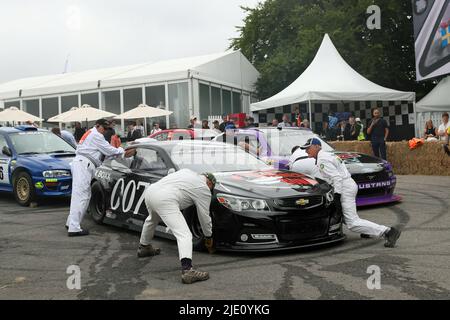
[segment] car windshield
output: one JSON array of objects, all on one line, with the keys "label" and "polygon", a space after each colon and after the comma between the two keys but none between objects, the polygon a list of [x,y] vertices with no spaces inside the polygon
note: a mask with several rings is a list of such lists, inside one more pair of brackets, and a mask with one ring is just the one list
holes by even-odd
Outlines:
[{"label": "car windshield", "polygon": [[221,143],[214,143],[210,145],[200,144],[199,145],[191,144],[184,145],[180,144],[176,146],[172,149],[170,154],[173,162],[182,169],[187,168],[199,173],[208,172],[225,172],[240,171],[263,170],[273,169],[262,161],[238,147]]},{"label": "car windshield", "polygon": [[30,154],[53,153],[58,153],[69,152],[74,153],[76,150],[61,138],[50,132],[42,131],[28,131],[24,132],[10,134],[10,138],[12,142],[14,148],[18,154]]},{"label": "car windshield", "polygon": [[320,140],[322,144],[322,150],[330,152],[335,150],[327,143],[321,139],[316,135],[310,131],[304,130],[283,130],[265,129],[261,129],[265,136],[269,144],[272,151],[273,155],[280,156],[290,156],[292,152],[292,148],[296,146],[300,146],[306,143],[308,139],[314,137]]}]

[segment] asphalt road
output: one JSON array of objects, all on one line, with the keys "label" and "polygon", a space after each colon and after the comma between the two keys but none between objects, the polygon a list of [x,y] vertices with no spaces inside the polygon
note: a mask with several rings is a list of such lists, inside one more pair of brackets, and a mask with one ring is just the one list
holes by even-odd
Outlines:
[{"label": "asphalt road", "polygon": [[[210,272],[211,280],[191,285],[181,285],[176,242],[157,238],[154,243],[162,248],[162,255],[152,258],[138,259],[135,254],[140,239],[137,233],[125,231],[109,226],[98,226],[89,217],[84,222],[91,232],[89,237],[69,238],[64,227],[68,211],[68,201],[48,201],[35,208],[23,208],[16,204],[11,196],[0,193],[0,299],[228,299],[232,300],[241,299],[449,299],[450,293],[450,177],[400,176],[397,186],[397,193],[403,196],[403,203],[360,210],[360,216],[387,225],[400,224],[404,230],[396,248],[384,248],[382,241],[373,239],[360,239],[358,235],[346,231],[348,237],[343,243],[330,247],[263,255],[219,253],[212,255],[204,253],[194,253],[194,266]],[[67,286],[68,275],[67,270],[70,265],[80,266],[81,288],[69,290]],[[380,271],[380,289],[368,289],[367,282],[374,284],[374,273],[368,273],[368,267],[376,265]]]}]

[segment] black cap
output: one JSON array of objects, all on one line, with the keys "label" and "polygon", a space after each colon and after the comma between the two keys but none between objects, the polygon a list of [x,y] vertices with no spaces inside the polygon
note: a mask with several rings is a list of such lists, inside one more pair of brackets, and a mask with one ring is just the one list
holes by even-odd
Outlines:
[{"label": "black cap", "polygon": [[110,124],[110,122],[108,120],[104,119],[100,119],[96,121],[96,125],[99,125],[105,127],[105,126],[109,126]]}]

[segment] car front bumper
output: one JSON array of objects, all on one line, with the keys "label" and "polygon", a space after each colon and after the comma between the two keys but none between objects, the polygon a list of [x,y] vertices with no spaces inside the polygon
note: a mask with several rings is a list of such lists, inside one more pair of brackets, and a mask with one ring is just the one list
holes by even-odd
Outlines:
[{"label": "car front bumper", "polygon": [[53,178],[33,177],[33,185],[35,189],[36,196],[41,197],[53,197],[66,196],[70,196],[72,191],[72,177]]}]

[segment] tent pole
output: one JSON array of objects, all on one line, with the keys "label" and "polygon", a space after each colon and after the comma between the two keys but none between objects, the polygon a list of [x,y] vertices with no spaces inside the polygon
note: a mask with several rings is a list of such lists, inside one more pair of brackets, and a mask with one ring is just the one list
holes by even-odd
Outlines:
[{"label": "tent pole", "polygon": [[311,131],[313,127],[312,118],[312,111],[311,100],[309,100],[309,119],[310,125]]},{"label": "tent pole", "polygon": [[415,120],[414,123],[414,127],[415,137],[416,137],[420,138],[420,134],[418,128],[419,130],[418,124],[417,126],[418,114],[416,112],[416,100],[414,97],[413,104],[413,112]]},{"label": "tent pole", "polygon": [[148,119],[144,118],[144,128],[143,137],[146,137],[147,135],[147,122],[146,120]]}]

